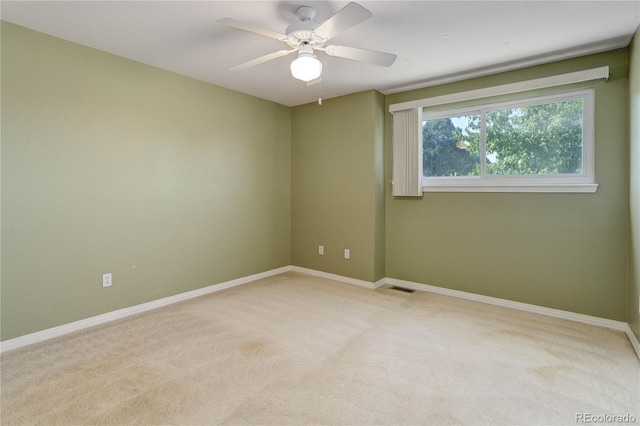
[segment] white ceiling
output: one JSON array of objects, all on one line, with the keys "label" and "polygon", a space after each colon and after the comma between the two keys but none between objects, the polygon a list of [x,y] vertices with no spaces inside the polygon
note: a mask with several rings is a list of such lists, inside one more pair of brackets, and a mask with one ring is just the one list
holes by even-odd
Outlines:
[{"label": "white ceiling", "polygon": [[229,17],[282,33],[297,19],[294,12],[301,4],[316,8],[315,21],[321,23],[347,4],[347,1],[3,1],[0,8],[2,19],[55,36],[141,62],[289,106],[316,101],[320,93],[324,99],[374,88],[386,94],[453,80],[627,46],[640,21],[640,0],[612,1],[357,1],[373,13],[373,17],[339,34],[330,43],[383,51],[397,54],[397,61],[389,68],[365,64],[317,53],[324,66],[322,84],[308,87],[290,75],[289,65],[295,56],[286,56],[241,72],[228,71],[229,67],[287,47],[284,43],[254,34],[218,25],[215,20]]}]

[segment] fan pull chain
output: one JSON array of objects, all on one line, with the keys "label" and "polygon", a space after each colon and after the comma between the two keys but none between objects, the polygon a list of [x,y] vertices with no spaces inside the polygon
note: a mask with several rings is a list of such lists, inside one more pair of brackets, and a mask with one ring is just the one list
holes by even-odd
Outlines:
[{"label": "fan pull chain", "polygon": [[321,106],[322,104],[322,98],[321,94],[322,88],[322,79],[318,84],[319,88],[319,92],[318,105]]}]

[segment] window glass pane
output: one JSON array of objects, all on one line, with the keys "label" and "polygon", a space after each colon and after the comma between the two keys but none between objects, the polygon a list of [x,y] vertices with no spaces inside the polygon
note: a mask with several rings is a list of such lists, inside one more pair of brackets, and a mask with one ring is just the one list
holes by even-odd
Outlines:
[{"label": "window glass pane", "polygon": [[446,118],[423,121],[423,175],[429,177],[472,176],[480,176],[480,130],[480,115],[461,115]]},{"label": "window glass pane", "polygon": [[583,167],[582,151],[583,119],[583,110],[582,99],[578,99],[507,109],[495,110],[486,112],[486,174],[491,175],[548,175],[581,174]]}]

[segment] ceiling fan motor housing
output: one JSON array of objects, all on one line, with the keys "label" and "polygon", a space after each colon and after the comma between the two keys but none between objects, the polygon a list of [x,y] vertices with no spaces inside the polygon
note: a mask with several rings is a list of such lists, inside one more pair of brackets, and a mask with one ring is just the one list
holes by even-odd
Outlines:
[{"label": "ceiling fan motor housing", "polygon": [[296,48],[302,45],[309,45],[313,47],[321,47],[327,40],[317,35],[314,31],[320,25],[312,21],[312,20],[316,13],[314,8],[307,6],[301,6],[296,11],[296,15],[299,17],[300,21],[294,23],[288,27],[286,31],[287,39],[285,40],[290,47]]}]

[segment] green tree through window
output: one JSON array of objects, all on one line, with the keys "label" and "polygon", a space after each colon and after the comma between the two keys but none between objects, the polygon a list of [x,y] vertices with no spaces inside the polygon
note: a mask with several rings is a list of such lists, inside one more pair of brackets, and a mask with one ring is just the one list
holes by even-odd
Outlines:
[{"label": "green tree through window", "polygon": [[[444,119],[428,120],[423,122],[423,176],[441,177],[450,176],[478,176],[480,171],[479,150],[479,133],[469,133],[472,127],[456,127],[451,118],[442,118]],[[468,122],[470,117],[458,117],[458,121]],[[480,120],[478,115],[476,120]]]},{"label": "green tree through window", "polygon": [[572,100],[517,108],[492,111],[486,113],[487,152],[495,154],[495,161],[487,165],[487,174],[498,175],[524,175],[537,174],[541,175],[574,174],[582,173],[582,100]]},{"label": "green tree through window", "polygon": [[[423,121],[423,174],[427,177],[457,177],[482,176],[481,167],[485,166],[485,175],[506,175],[510,176],[531,175],[574,175],[583,173],[583,99],[571,99],[562,101],[537,104],[524,106],[482,109],[479,114],[455,115]],[[484,150],[480,142],[482,119],[486,130]],[[480,160],[484,155],[484,165]]]}]

